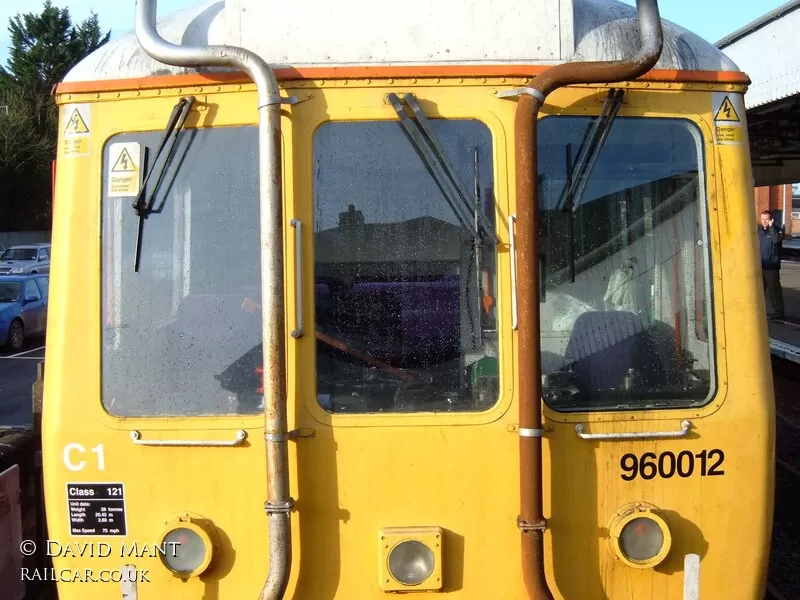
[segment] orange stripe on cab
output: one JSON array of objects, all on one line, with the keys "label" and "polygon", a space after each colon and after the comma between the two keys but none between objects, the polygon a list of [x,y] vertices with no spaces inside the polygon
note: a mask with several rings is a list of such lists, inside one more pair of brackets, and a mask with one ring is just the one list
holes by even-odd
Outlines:
[{"label": "orange stripe on cab", "polygon": [[[534,77],[549,67],[538,65],[399,65],[395,66],[295,67],[276,69],[275,74],[279,81],[326,79],[367,79],[426,77]],[[203,73],[94,81],[62,82],[57,86],[56,93],[61,94],[152,89],[159,88],[216,85],[235,83],[250,83],[250,79],[243,71],[218,73]],[[653,69],[639,80],[682,83],[726,83],[750,85],[750,79],[745,73],[737,71],[709,71],[661,70]]]}]

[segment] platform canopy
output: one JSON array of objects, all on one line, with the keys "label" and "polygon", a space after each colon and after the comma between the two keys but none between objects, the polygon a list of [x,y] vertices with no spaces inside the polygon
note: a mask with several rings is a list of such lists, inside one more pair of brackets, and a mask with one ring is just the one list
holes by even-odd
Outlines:
[{"label": "platform canopy", "polygon": [[800,31],[800,0],[792,0],[718,41],[715,45],[751,78],[752,83],[745,97],[755,185],[761,186],[800,182],[800,67],[800,41],[797,36]]}]

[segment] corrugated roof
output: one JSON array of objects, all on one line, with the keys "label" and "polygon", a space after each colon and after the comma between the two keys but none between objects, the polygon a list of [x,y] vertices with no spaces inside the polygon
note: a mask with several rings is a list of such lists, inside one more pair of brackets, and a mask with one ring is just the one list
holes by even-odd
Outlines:
[{"label": "corrugated roof", "polygon": [[722,49],[726,47],[756,30],[782,17],[786,14],[800,7],[800,0],[792,0],[777,8],[772,10],[755,20],[721,39],[715,44],[717,48]]},{"label": "corrugated roof", "polygon": [[800,46],[797,42],[797,33],[800,27],[800,0],[795,0],[767,14],[747,27],[729,36],[722,42],[723,52],[728,56],[748,75],[752,82],[745,97],[746,108],[750,109],[800,94],[800,71],[796,68],[800,60]]}]

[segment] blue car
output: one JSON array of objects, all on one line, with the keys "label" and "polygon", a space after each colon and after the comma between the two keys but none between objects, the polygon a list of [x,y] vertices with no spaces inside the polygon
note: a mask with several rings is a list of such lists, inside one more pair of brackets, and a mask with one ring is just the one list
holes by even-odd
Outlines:
[{"label": "blue car", "polygon": [[34,275],[6,276],[0,277],[0,345],[5,344],[15,351],[21,350],[27,336],[40,335],[46,333],[49,275],[35,274]]}]

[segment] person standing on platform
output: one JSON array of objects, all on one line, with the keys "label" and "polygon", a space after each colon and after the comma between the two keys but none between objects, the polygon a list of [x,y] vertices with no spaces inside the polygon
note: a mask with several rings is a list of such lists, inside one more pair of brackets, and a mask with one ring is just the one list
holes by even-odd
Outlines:
[{"label": "person standing on platform", "polygon": [[768,319],[779,320],[785,319],[782,290],[780,280],[781,254],[784,232],[774,224],[774,220],[770,211],[765,210],[760,213],[760,225],[758,229],[758,234],[763,283],[765,294],[769,299],[773,312],[767,311]]}]

